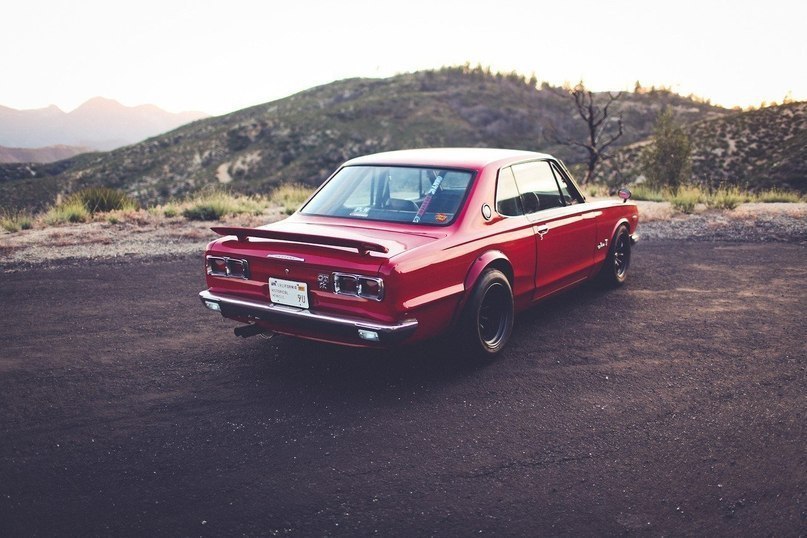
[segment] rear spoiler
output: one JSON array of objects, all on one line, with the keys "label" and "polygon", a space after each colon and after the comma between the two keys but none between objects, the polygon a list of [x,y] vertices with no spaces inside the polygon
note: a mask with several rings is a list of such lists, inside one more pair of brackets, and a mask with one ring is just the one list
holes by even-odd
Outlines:
[{"label": "rear spoiler", "polygon": [[371,252],[387,253],[389,249],[383,245],[369,241],[340,237],[323,236],[321,235],[242,227],[214,227],[210,229],[221,236],[235,235],[239,241],[246,241],[248,237],[279,240],[293,242],[352,248],[356,248],[359,254],[365,255]]}]

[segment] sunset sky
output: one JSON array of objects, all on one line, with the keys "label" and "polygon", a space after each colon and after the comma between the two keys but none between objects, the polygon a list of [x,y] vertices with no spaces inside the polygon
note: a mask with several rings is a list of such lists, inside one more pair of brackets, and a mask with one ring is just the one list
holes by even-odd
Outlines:
[{"label": "sunset sky", "polygon": [[171,111],[198,110],[217,115],[285,96],[316,85],[351,77],[383,77],[410,71],[471,62],[502,71],[515,70],[553,84],[583,80],[595,90],[632,89],[637,79],[644,85],[665,85],[682,94],[694,93],[722,106],[747,106],[790,98],[807,100],[806,38],[807,4],[804,0],[726,1],[579,0],[571,2],[525,0],[467,1],[414,0],[264,1],[93,0],[74,2],[35,0],[7,0],[0,13],[0,105],[26,110],[55,104],[67,112],[93,96],[111,97],[127,105],[152,103]]}]

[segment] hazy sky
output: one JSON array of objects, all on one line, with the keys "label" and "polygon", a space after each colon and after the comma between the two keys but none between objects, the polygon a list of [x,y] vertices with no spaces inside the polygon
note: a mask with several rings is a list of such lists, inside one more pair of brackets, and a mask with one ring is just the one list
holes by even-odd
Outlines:
[{"label": "hazy sky", "polygon": [[683,94],[694,93],[724,106],[755,105],[764,100],[781,102],[789,91],[794,99],[807,100],[807,0],[729,1],[578,0],[545,2],[534,0],[459,1],[267,0],[136,0],[4,0],[0,13],[0,104],[16,108],[40,108],[54,103],[67,112],[93,96],[109,97],[128,105],[152,103],[171,111],[198,110],[218,114],[279,98],[316,85],[350,77],[380,77],[426,68],[477,62],[502,71],[516,70],[554,84],[583,79],[594,89],[631,89],[637,79],[644,85],[666,85]]}]

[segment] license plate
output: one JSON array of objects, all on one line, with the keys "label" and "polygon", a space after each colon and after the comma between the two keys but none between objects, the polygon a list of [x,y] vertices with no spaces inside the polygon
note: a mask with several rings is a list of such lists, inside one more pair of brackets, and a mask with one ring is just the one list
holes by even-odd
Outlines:
[{"label": "license plate", "polygon": [[309,305],[307,291],[307,284],[305,283],[273,278],[269,278],[269,285],[270,299],[273,303],[308,309]]}]

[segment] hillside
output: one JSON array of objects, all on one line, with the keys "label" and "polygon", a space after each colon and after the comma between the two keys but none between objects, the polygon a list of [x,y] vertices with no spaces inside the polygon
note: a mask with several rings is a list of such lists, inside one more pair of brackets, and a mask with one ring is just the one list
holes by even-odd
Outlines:
[{"label": "hillside", "polygon": [[80,146],[97,150],[109,150],[140,141],[193,121],[208,116],[199,112],[170,113],[153,105],[125,106],[113,100],[97,97],[89,100],[71,112],[64,112],[55,106],[31,110],[21,110],[0,106],[0,145],[15,148],[39,148],[58,145]]},{"label": "hillside", "polygon": [[[707,187],[716,187],[722,185],[733,185],[748,190],[775,188],[807,192],[807,102],[797,102],[747,111],[733,111],[719,117],[684,125],[692,143],[692,182]],[[615,157],[621,177],[617,179],[611,169],[605,179],[610,182],[633,182],[642,175],[638,157],[649,139],[622,148]]]},{"label": "hillside", "polygon": [[[447,68],[380,79],[349,79],[314,88],[280,100],[196,122],[138,144],[103,154],[84,156],[49,167],[32,165],[15,169],[0,167],[0,195],[14,205],[34,206],[50,200],[56,191],[65,192],[89,185],[105,185],[126,190],[146,202],[160,202],[212,184],[225,184],[240,192],[264,192],[283,181],[320,184],[340,162],[355,156],[378,151],[428,146],[486,146],[548,151],[572,163],[583,159],[569,147],[551,145],[544,135],[552,125],[559,133],[582,138],[583,128],[569,99],[550,88],[537,89],[519,76],[491,74],[479,69]],[[670,106],[681,120],[688,123],[725,114],[726,110],[663,92],[627,93],[617,105],[624,117],[625,135],[619,142],[625,145],[648,137],[660,108]]]},{"label": "hillside", "polygon": [[807,102],[798,102],[743,112],[735,112],[717,120],[697,123],[690,128],[693,145],[693,180],[714,184],[726,182],[746,187],[759,188],[779,187],[807,192]]}]

